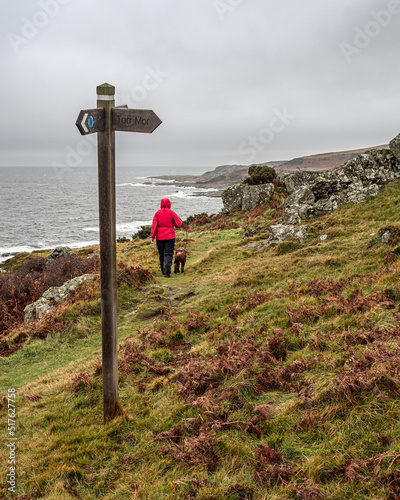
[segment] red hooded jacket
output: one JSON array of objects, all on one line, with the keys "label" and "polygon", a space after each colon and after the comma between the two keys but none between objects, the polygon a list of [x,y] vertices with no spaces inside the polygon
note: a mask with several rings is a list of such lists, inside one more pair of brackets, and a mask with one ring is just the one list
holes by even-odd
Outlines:
[{"label": "red hooded jacket", "polygon": [[174,227],[179,227],[183,224],[176,213],[170,209],[171,207],[171,203],[169,199],[161,199],[161,209],[156,212],[153,218],[152,227],[150,237],[159,240],[166,240],[175,238],[175,232]]}]

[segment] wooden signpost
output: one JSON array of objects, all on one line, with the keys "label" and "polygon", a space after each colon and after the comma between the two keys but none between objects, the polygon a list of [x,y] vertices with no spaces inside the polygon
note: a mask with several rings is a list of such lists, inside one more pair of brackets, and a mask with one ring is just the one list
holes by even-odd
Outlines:
[{"label": "wooden signpost", "polygon": [[117,328],[117,283],[116,260],[116,219],[115,174],[115,131],[120,131],[152,133],[162,122],[152,110],[136,110],[127,108],[127,106],[115,107],[115,86],[104,84],[97,87],[97,108],[80,111],[76,124],[82,135],[98,133],[98,170],[99,204],[101,278],[102,353],[103,381],[103,414],[105,423],[116,416],[118,407],[118,351]]}]

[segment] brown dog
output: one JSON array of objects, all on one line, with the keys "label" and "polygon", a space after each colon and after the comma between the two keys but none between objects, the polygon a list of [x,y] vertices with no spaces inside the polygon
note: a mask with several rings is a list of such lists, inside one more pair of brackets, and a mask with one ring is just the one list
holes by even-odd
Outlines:
[{"label": "brown dog", "polygon": [[179,248],[175,250],[174,270],[175,274],[180,272],[184,273],[184,270],[186,262],[186,258],[188,254],[188,252],[183,248]]}]

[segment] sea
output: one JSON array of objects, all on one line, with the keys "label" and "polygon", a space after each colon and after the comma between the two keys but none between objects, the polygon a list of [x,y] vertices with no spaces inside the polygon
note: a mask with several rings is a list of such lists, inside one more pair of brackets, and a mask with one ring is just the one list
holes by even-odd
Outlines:
[{"label": "sea", "polygon": [[[0,263],[19,253],[45,249],[51,250],[58,246],[68,246],[72,248],[81,248],[99,243],[99,220],[98,181],[97,167],[64,167],[0,167]],[[222,210],[222,198],[211,196],[213,189],[175,186],[173,181],[169,182],[158,178],[164,175],[200,175],[211,168],[205,167],[116,167],[116,226],[117,238],[125,237],[130,239],[142,226],[151,224],[154,213],[159,209],[161,198],[169,198],[173,209],[182,220],[199,213],[216,214]]]}]

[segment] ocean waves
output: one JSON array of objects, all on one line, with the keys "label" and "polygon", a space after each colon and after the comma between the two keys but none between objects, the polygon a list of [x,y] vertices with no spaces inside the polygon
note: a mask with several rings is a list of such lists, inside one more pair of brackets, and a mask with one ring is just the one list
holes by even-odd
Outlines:
[{"label": "ocean waves", "polygon": [[[18,253],[45,249],[50,251],[57,246],[67,246],[77,248],[98,244],[99,236],[97,168],[81,167],[69,169],[61,179],[52,168],[42,167],[0,167],[0,209],[2,224],[0,235],[0,262]],[[158,179],[157,176],[175,174],[188,173],[188,169],[151,169],[122,167],[117,170],[116,208],[117,212],[117,238],[125,237],[129,238],[143,226],[151,224],[154,213],[160,206],[161,198],[170,198],[172,207],[182,220],[199,213],[218,213],[222,207],[222,198],[209,196],[213,189],[176,186],[171,182]],[[144,172],[150,176],[144,178]]]}]

